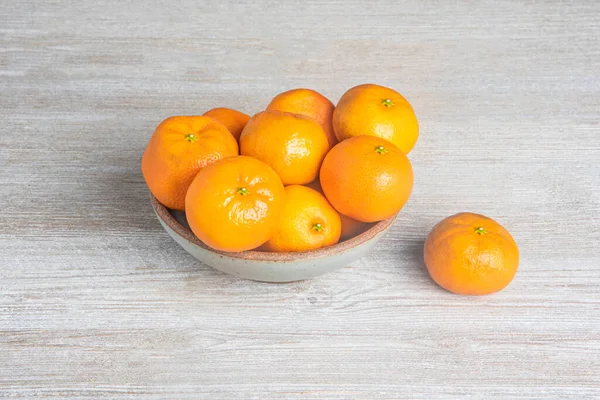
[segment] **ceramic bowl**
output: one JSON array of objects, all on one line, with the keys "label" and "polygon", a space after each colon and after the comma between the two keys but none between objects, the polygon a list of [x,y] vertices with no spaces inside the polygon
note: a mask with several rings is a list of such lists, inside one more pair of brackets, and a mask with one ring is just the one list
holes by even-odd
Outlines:
[{"label": "ceramic bowl", "polygon": [[155,197],[151,195],[152,206],[161,224],[170,236],[189,253],[200,261],[218,270],[234,276],[257,281],[282,283],[310,279],[348,265],[367,254],[383,236],[391,226],[396,216],[379,222],[360,235],[335,245],[307,252],[291,252],[277,253],[254,251],[249,251],[234,253],[223,252],[212,249],[207,246],[196,237],[190,229],[183,212],[170,210],[160,203]]}]

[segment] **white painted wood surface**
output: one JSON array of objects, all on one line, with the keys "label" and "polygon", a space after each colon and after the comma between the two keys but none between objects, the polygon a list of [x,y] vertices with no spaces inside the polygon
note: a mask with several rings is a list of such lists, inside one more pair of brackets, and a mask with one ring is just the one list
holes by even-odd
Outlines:
[{"label": "white painted wood surface", "polygon": [[[596,1],[325,1],[293,2],[89,1],[78,2],[2,0],[0,12],[0,398],[271,399],[512,398],[600,398],[600,3]],[[169,115],[202,113],[213,106],[229,106],[251,113],[261,110],[276,93],[295,87],[311,87],[336,101],[347,88],[368,81],[398,88],[413,104],[421,123],[421,138],[411,157],[417,177],[414,193],[391,232],[370,258],[314,281],[276,285],[237,280],[198,264],[167,236],[152,213],[139,167],[140,156],[155,125]],[[516,279],[505,291],[488,297],[459,297],[437,288],[424,271],[421,253],[424,236],[439,219],[459,211],[480,212],[497,219],[511,231],[521,248],[522,260]]]}]

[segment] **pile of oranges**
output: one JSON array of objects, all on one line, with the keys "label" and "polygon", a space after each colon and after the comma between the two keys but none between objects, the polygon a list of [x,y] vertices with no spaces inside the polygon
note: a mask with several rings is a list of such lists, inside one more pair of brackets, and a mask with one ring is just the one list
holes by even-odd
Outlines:
[{"label": "pile of oranges", "polygon": [[[418,122],[411,104],[396,90],[373,84],[363,84],[347,90],[336,105],[315,90],[295,89],[276,95],[264,110],[251,117],[241,112],[226,108],[215,108],[200,116],[179,116],[167,118],[156,129],[142,157],[142,172],[152,194],[167,208],[185,211],[187,220],[194,234],[207,245],[219,251],[236,252],[251,250],[274,252],[302,252],[333,245],[362,233],[376,222],[395,216],[408,200],[413,188],[413,171],[407,155],[416,144],[419,134]],[[483,294],[499,290],[508,284],[517,270],[518,250],[510,234],[494,221],[475,214],[460,214],[449,218],[436,226],[426,241],[425,260],[430,275],[441,286],[456,293]]]},{"label": "pile of oranges", "polygon": [[276,95],[264,110],[251,117],[238,111],[226,108],[215,108],[200,116],[180,116],[167,118],[156,129],[142,158],[142,172],[151,192],[163,205],[176,210],[185,210],[188,223],[197,237],[210,247],[221,251],[236,252],[254,249],[276,252],[292,252],[307,251],[331,245],[359,234],[376,222],[394,216],[408,200],[413,186],[413,171],[407,156],[418,139],[418,123],[411,105],[399,92],[382,86],[366,84],[349,89],[336,105],[318,92],[307,89],[295,89]]}]

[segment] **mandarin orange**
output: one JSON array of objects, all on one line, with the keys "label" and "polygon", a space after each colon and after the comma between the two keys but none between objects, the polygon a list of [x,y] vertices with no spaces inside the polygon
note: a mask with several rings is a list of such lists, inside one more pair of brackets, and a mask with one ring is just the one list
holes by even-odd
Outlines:
[{"label": "mandarin orange", "polygon": [[320,181],[324,194],[337,211],[353,219],[363,222],[374,222],[394,216],[401,209],[408,199],[412,191],[413,183],[413,172],[410,162],[404,153],[391,143],[381,138],[370,136],[358,136],[343,141],[338,144],[328,153],[323,162],[320,172]]},{"label": "mandarin orange", "polygon": [[321,94],[311,89],[294,89],[278,94],[265,109],[269,111],[273,110],[287,112],[307,116],[317,121],[322,127],[327,137],[330,148],[334,146],[338,141],[333,130],[332,121],[333,112],[335,107],[331,101]]},{"label": "mandarin orange", "polygon": [[401,94],[392,89],[372,84],[364,84],[349,89],[340,99],[333,113],[333,127],[337,138],[341,141],[351,137],[366,135],[380,137],[391,142],[406,154],[410,152],[418,139],[419,131],[418,122],[412,106]]},{"label": "mandarin orange", "polygon": [[237,141],[239,138],[243,129],[249,120],[250,116],[239,111],[228,108],[219,107],[221,108],[214,108],[203,114],[213,118],[225,125]]},{"label": "mandarin orange", "polygon": [[316,179],[323,159],[329,148],[326,136],[321,126],[311,118],[301,115],[275,111],[264,111],[252,117],[244,129],[240,138],[240,144],[241,154],[256,158],[269,164],[278,174],[285,185],[294,184],[306,184]]},{"label": "mandarin orange", "polygon": [[[353,219],[343,214],[339,214],[341,222],[341,229],[340,242],[345,241],[360,234],[364,232],[372,226],[372,224],[366,223],[359,221]],[[315,190],[322,194],[323,192],[319,179],[304,185]]]},{"label": "mandarin orange", "polygon": [[164,205],[172,209],[181,210],[185,209],[185,197],[187,189],[198,172],[207,165],[224,158],[238,155],[238,144],[224,125],[210,117],[202,116],[174,116],[166,119],[159,124],[151,138],[142,157],[141,164],[142,173],[151,193]]},{"label": "mandarin orange", "polygon": [[434,227],[427,237],[424,247],[424,256],[425,264],[430,275],[435,282],[442,287],[454,293],[468,295],[483,295],[493,293],[503,289],[511,282],[517,271],[519,260],[519,252],[516,242],[508,231],[498,223],[492,219],[479,214],[469,213],[459,213],[444,219]]},{"label": "mandarin orange", "polygon": [[188,189],[185,201],[186,218],[194,234],[207,245],[220,251],[235,252],[253,249],[261,245],[271,238],[278,228],[285,199],[285,192],[282,182],[273,169],[263,162],[250,157],[238,156],[221,160],[201,170],[197,175]]},{"label": "mandarin orange", "polygon": [[279,226],[275,234],[262,248],[267,251],[284,252],[294,252],[307,251],[335,244],[339,241],[341,230],[341,221],[338,213],[321,193],[305,186],[297,185],[285,186],[285,201]]}]

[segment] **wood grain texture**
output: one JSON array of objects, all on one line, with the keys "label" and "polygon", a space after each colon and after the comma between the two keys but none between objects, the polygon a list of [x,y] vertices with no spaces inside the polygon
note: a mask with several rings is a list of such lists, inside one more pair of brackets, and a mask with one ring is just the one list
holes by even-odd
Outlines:
[{"label": "wood grain texture", "polygon": [[[0,9],[0,398],[263,399],[367,399],[600,398],[600,3],[596,1],[417,1],[413,2],[337,0],[298,2],[211,1],[207,2],[3,1]],[[411,155],[416,177],[415,191],[390,233],[369,258],[313,281],[276,285],[237,280],[198,263],[167,237],[152,212],[139,167],[140,157],[153,128],[168,115],[201,113],[215,106],[230,106],[251,114],[262,109],[277,92],[296,87],[311,87],[336,101],[347,88],[368,81],[397,88],[413,103],[421,124],[421,138]],[[421,252],[425,235],[438,220],[457,211],[479,212],[495,218],[512,232],[523,254],[515,281],[503,292],[487,297],[458,297],[436,287],[425,273]]]}]

